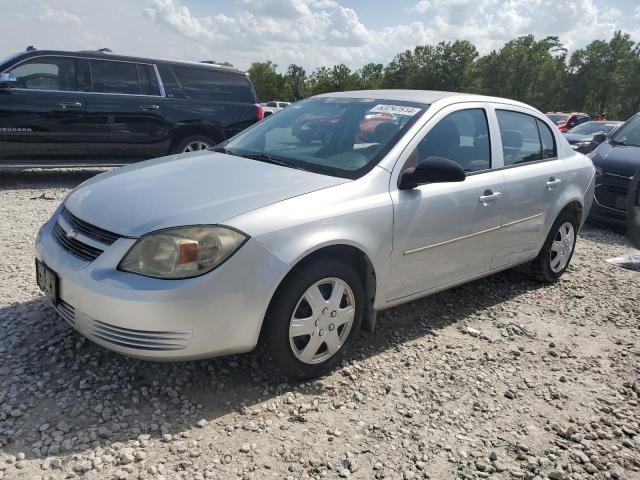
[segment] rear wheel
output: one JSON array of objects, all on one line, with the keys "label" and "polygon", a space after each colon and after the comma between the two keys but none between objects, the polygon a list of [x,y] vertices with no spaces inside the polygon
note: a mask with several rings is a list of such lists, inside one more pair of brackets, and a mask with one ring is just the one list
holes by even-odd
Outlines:
[{"label": "rear wheel", "polygon": [[206,136],[202,135],[193,135],[179,141],[172,149],[172,154],[183,153],[187,153],[197,151],[205,150],[215,145],[217,142]]},{"label": "rear wheel", "polygon": [[574,252],[578,228],[578,222],[574,215],[568,212],[562,212],[554,223],[546,240],[538,256],[530,265],[531,272],[537,280],[545,282],[552,282],[557,280],[566,270]]},{"label": "rear wheel", "polygon": [[285,281],[278,291],[268,312],[265,336],[265,343],[278,371],[286,377],[297,380],[315,377],[328,372],[340,362],[350,341],[358,331],[363,317],[365,296],[361,280],[357,272],[351,265],[336,259],[318,259],[307,264],[292,273]]}]

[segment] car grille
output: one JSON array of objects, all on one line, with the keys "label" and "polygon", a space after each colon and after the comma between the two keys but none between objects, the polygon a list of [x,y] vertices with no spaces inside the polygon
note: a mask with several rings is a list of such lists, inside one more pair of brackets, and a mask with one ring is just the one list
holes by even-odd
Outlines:
[{"label": "car grille", "polygon": [[121,236],[119,235],[92,225],[76,217],[65,208],[63,208],[61,215],[69,224],[72,228],[72,229],[85,235],[86,236],[106,245],[111,245]]},{"label": "car grille", "polygon": [[176,331],[151,331],[130,329],[121,327],[117,327],[100,321],[94,320],[90,330],[90,334],[97,339],[110,344],[122,347],[141,350],[153,350],[162,351],[177,350],[185,348],[190,342],[192,334],[190,330]]},{"label": "car grille", "polygon": [[53,229],[53,237],[61,247],[76,257],[88,262],[95,260],[103,251],[103,250],[94,247],[86,244],[78,240],[64,230],[58,222],[56,222]]},{"label": "car grille", "polygon": [[75,308],[62,300],[59,300],[57,307],[57,310],[60,316],[72,326],[75,326]]},{"label": "car grille", "polygon": [[596,190],[596,199],[598,203],[604,206],[620,210],[625,210],[626,200],[631,180],[631,176],[628,172],[611,169],[603,169],[602,175],[598,179],[598,184]]}]

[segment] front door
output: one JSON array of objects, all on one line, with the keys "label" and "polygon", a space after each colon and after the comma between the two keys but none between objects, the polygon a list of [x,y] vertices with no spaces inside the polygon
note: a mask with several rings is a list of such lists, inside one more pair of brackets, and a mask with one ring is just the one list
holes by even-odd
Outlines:
[{"label": "front door", "polygon": [[85,87],[80,65],[76,59],[66,57],[45,56],[32,58],[8,69],[7,73],[13,73],[17,79],[17,83],[11,87],[0,90],[0,160],[42,160],[56,160],[81,158],[87,155],[87,148],[85,134],[84,113],[86,94],[82,91]]},{"label": "front door", "polygon": [[161,98],[153,66],[149,65],[107,60],[95,60],[91,59],[91,71],[93,87],[93,94],[89,95],[86,108],[87,138],[89,153],[92,158],[117,159],[137,159],[150,158],[167,154],[169,149],[168,127],[162,116]]},{"label": "front door", "polygon": [[399,172],[419,159],[431,156],[443,157],[459,163],[466,171],[467,177],[463,182],[428,184],[409,190],[399,190],[392,184],[391,192],[394,208],[394,236],[390,282],[387,287],[389,301],[436,289],[458,281],[480,275],[490,270],[492,256],[504,208],[504,181],[501,171],[491,169],[491,149],[486,111],[482,104],[472,104],[462,109],[458,106],[450,107],[434,117],[408,147],[409,155],[400,159]]}]

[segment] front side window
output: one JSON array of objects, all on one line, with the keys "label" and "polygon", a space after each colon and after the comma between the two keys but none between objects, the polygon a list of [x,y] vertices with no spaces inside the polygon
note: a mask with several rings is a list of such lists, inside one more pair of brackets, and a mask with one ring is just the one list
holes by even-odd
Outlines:
[{"label": "front side window", "polygon": [[536,118],[530,115],[512,111],[502,110],[496,110],[496,113],[502,139],[504,166],[514,165],[543,159],[542,158],[542,144]]},{"label": "front side window", "polygon": [[457,162],[467,173],[491,169],[490,140],[486,115],[484,109],[466,109],[449,114],[434,126],[419,143],[411,157],[412,161],[420,161],[432,156],[445,158]]},{"label": "front side window", "polygon": [[640,115],[636,115],[621,127],[612,135],[611,139],[615,144],[640,147]]},{"label": "front side window", "polygon": [[386,100],[323,97],[311,99],[294,104],[243,132],[221,145],[228,153],[258,160],[284,163],[294,168],[299,168],[329,175],[355,179],[363,175],[375,166],[426,110],[429,106],[424,104]]},{"label": "front side window", "polygon": [[91,60],[90,65],[94,92],[103,93],[128,94],[140,94],[140,88],[137,65],[133,63],[120,62],[115,61]]},{"label": "front side window", "polygon": [[75,60],[73,58],[59,57],[36,57],[20,64],[7,72],[16,75],[17,81],[16,88],[43,90],[73,91],[77,89],[76,70]]}]

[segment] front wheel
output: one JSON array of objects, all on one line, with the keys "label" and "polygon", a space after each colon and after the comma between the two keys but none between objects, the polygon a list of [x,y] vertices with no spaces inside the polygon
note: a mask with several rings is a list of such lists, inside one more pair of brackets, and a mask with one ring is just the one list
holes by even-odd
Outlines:
[{"label": "front wheel", "polygon": [[194,135],[183,139],[176,143],[171,152],[173,154],[194,152],[208,149],[216,144],[212,139],[206,136],[202,135]]},{"label": "front wheel", "polygon": [[568,212],[565,212],[560,214],[554,223],[544,244],[537,258],[531,263],[530,268],[532,274],[537,280],[545,282],[555,282],[566,270],[574,252],[578,228],[578,223],[576,218]]},{"label": "front wheel", "polygon": [[335,259],[318,259],[302,266],[290,275],[279,289],[269,310],[266,321],[265,343],[277,370],[289,379],[300,380],[320,376],[335,367],[343,357],[350,341],[358,331],[363,317],[365,297],[362,282],[355,268],[343,261]]}]

